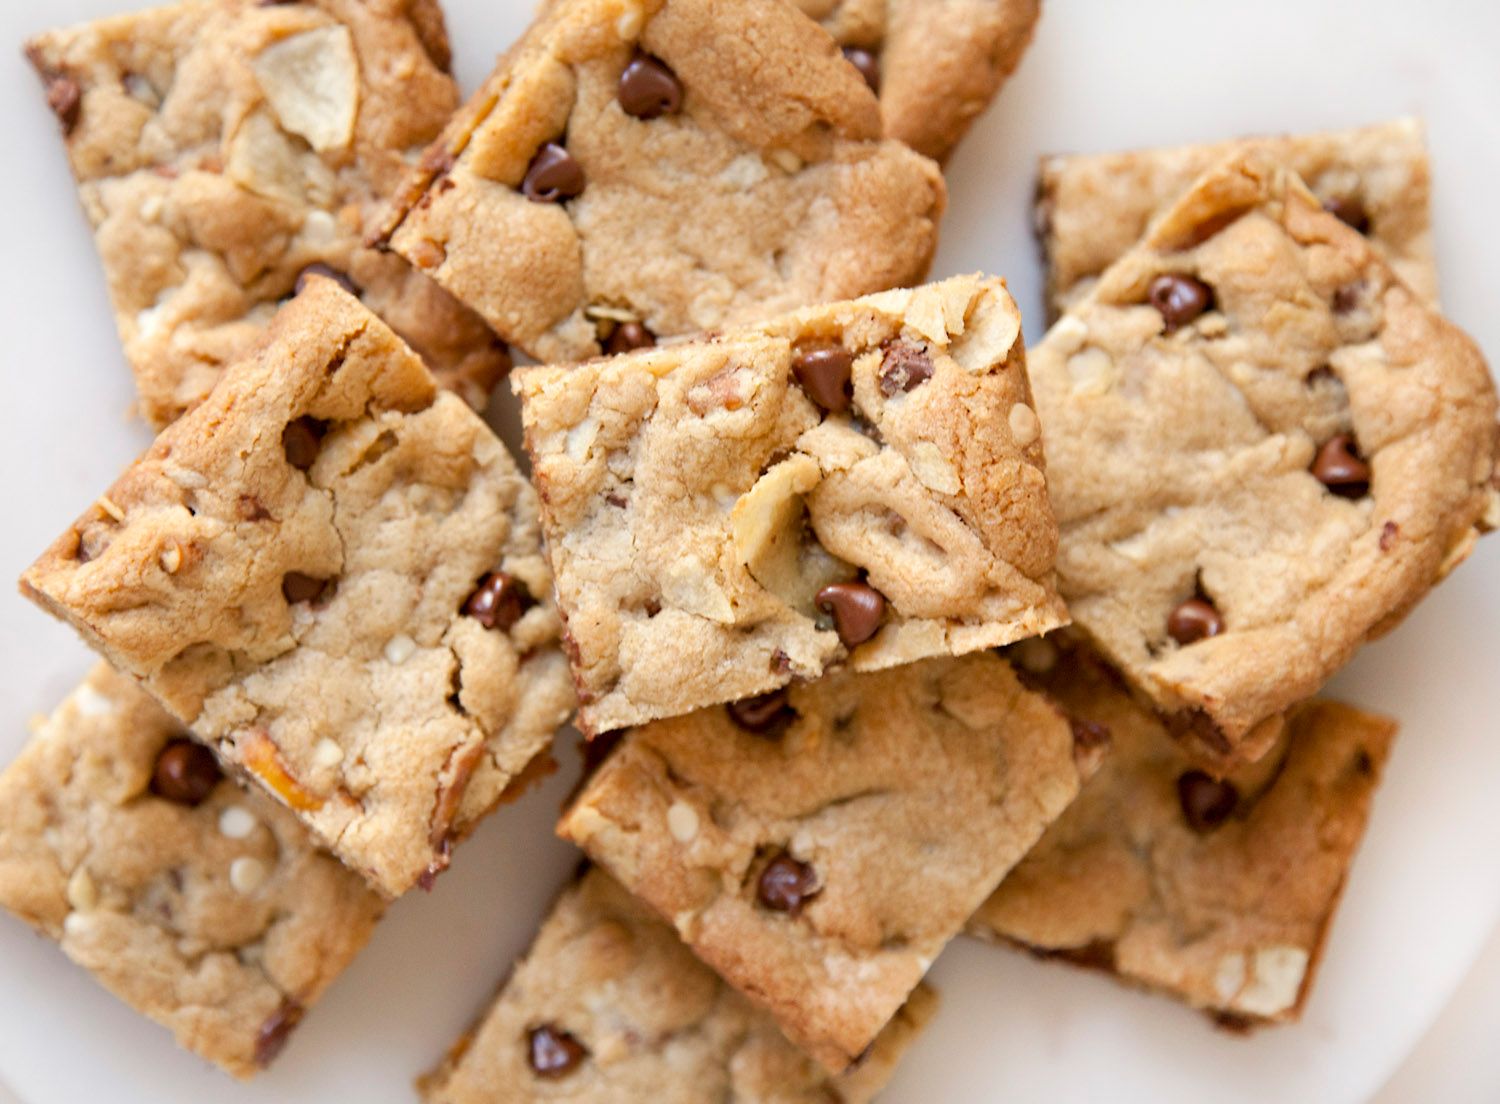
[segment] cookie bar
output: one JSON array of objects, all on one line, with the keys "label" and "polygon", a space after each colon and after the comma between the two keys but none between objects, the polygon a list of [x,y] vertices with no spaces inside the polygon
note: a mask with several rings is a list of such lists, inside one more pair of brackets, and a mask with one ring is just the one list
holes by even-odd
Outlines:
[{"label": "cookie bar", "polygon": [[1476,345],[1398,279],[1366,239],[1328,212],[1291,171],[1253,151],[1210,171],[1049,333],[1030,356],[1038,412],[1047,434],[1049,487],[1060,527],[1059,586],[1075,620],[1200,759],[1215,772],[1257,757],[1275,735],[1279,714],[1313,695],[1364,641],[1386,630],[1469,553],[1480,530],[1500,520],[1494,476],[1497,438],[1495,388]]},{"label": "cookie bar", "polygon": [[461,399],[437,389],[430,373],[393,332],[331,280],[315,277],[271,324],[265,345],[226,372],[210,397],[175,423],[23,576],[24,593],[73,626],[120,669],[136,677],[231,765],[257,780],[293,810],[336,854],[393,897],[446,865],[449,850],[543,751],[573,703],[537,522],[536,498],[500,442]]},{"label": "cookie bar", "polygon": [[1309,702],[1293,709],[1283,736],[1263,759],[1218,782],[1195,768],[1155,718],[1133,701],[1095,662],[1067,653],[1042,679],[1048,691],[1080,722],[1108,729],[1113,748],[1096,776],[975,916],[970,932],[1021,945],[1035,952],[1113,971],[1124,980],[1171,994],[1235,1027],[1293,1020],[1302,1009],[1395,732],[1393,722],[1332,702]]},{"label": "cookie bar", "polygon": [[1366,235],[1405,282],[1425,300],[1436,302],[1438,285],[1430,221],[1430,166],[1422,124],[1411,117],[1344,131],[1262,138],[1173,148],[1042,158],[1038,182],[1037,227],[1048,270],[1048,305],[1054,317],[1085,296],[1100,274],[1143,237],[1150,223],[1191,187],[1197,177],[1236,152],[1258,147],[1299,174],[1325,207]]},{"label": "cookie bar", "polygon": [[409,181],[383,228],[388,244],[481,314],[502,336],[541,361],[566,361],[747,322],[810,303],[842,299],[921,281],[932,256],[947,195],[937,166],[895,141],[882,141],[878,102],[826,35],[789,6],[754,0],[556,0],[451,124]]},{"label": "cookie bar", "polygon": [[1025,690],[1007,663],[990,652],[870,674],[836,673],[817,683],[633,729],[585,784],[558,829],[674,925],[686,944],[731,984],[775,1016],[788,1036],[836,1073],[854,1061],[906,999],[944,946],[1074,797],[1104,751],[1092,730],[1075,731],[1044,696]]},{"label": "cookie bar", "polygon": [[700,1104],[730,1100],[747,1104],[865,1104],[885,1085],[901,1056],[935,1011],[936,996],[920,985],[858,1064],[842,1076],[831,1076],[787,1042],[773,1022],[698,962],[667,925],[595,867],[560,897],[525,961],[520,963],[485,1016],[420,1087],[427,1104],[491,1104],[556,1097],[586,1104],[648,1099],[663,1104]]},{"label": "cookie bar", "polygon": [[864,670],[997,646],[1055,628],[1067,618],[1051,584],[1056,534],[1046,491],[1038,420],[1031,406],[1017,309],[999,280],[967,277],[799,312],[722,336],[578,365],[526,369],[514,376],[581,702],[579,726],[590,735],[765,692],[846,661]]},{"label": "cookie bar", "polygon": [[1042,8],[1037,0],[793,0],[806,13],[823,24],[879,96],[886,136],[901,140],[919,152],[943,162],[1014,71],[1030,43]]},{"label": "cookie bar", "polygon": [[224,780],[210,751],[188,739],[177,723],[132,682],[101,663],[59,708],[0,779],[0,905],[58,942],[65,954],[133,1008],[170,1029],[180,1044],[238,1077],[248,1077],[272,1062],[306,1012],[366,943],[383,903],[357,876],[317,847],[296,819],[273,802]]},{"label": "cookie bar", "polygon": [[41,35],[27,46],[64,131],[68,155],[103,265],[121,339],[136,378],[142,414],[160,429],[205,396],[225,367],[247,353],[303,272],[333,270],[417,349],[443,383],[479,407],[510,364],[507,351],[481,319],[400,259],[365,247],[362,239],[415,156],[437,135],[458,103],[441,11],[436,0],[325,0],[270,5],[253,0],[206,0],[116,17]]}]

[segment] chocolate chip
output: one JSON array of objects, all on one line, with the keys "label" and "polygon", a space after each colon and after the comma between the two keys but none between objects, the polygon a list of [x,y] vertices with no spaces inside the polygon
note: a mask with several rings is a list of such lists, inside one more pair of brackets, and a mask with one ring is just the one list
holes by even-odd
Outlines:
[{"label": "chocolate chip", "polygon": [[1399,536],[1399,526],[1397,522],[1387,520],[1382,526],[1378,542],[1379,549],[1383,552],[1388,552],[1393,548]]},{"label": "chocolate chip", "polygon": [[361,293],[361,289],[348,274],[322,262],[315,262],[305,267],[298,275],[294,287],[294,294],[301,294],[310,276],[320,276],[333,280],[351,295],[358,297]]},{"label": "chocolate chip", "polygon": [[605,352],[612,356],[656,345],[656,338],[646,326],[639,322],[632,321],[618,324],[609,337],[605,347]]},{"label": "chocolate chip", "polygon": [[1075,747],[1084,750],[1094,750],[1111,744],[1111,733],[1109,727],[1100,723],[1074,717],[1070,717],[1070,725]]},{"label": "chocolate chip", "polygon": [[326,423],[311,417],[303,417],[290,422],[283,431],[282,442],[287,461],[293,466],[304,471],[309,470],[316,460],[327,428]]},{"label": "chocolate chip", "polygon": [[49,72],[46,76],[46,98],[48,106],[58,119],[65,137],[71,136],[77,125],[81,114],[82,90],[77,80],[65,74]]},{"label": "chocolate chip", "polygon": [[1309,470],[1332,493],[1345,498],[1358,499],[1368,494],[1371,475],[1370,466],[1360,457],[1353,437],[1348,434],[1339,434],[1327,441],[1318,451]]},{"label": "chocolate chip", "polygon": [[900,392],[910,392],[931,378],[935,369],[925,349],[905,342],[894,342],[886,348],[879,375],[880,391],[889,398]]},{"label": "chocolate chip", "polygon": [[732,721],[741,728],[755,734],[778,738],[796,718],[796,712],[789,706],[785,687],[767,693],[727,704],[725,709]]},{"label": "chocolate chip", "polygon": [[550,142],[543,145],[531,162],[520,188],[527,198],[535,202],[556,202],[579,195],[585,187],[585,177],[581,167],[562,145]]},{"label": "chocolate chip", "polygon": [[1359,306],[1364,294],[1365,286],[1361,280],[1335,290],[1332,301],[1332,307],[1336,315],[1346,315],[1352,312]]},{"label": "chocolate chip", "polygon": [[1238,791],[1232,783],[1215,779],[1200,770],[1189,770],[1179,777],[1177,784],[1178,795],[1183,814],[1189,826],[1196,832],[1203,833],[1218,827],[1234,812],[1239,800]]},{"label": "chocolate chip", "polygon": [[1323,203],[1324,210],[1331,214],[1361,234],[1367,234],[1370,229],[1370,219],[1365,205],[1358,196],[1350,195],[1330,198]]},{"label": "chocolate chip", "polygon": [[507,572],[497,571],[484,576],[476,589],[465,602],[462,612],[476,620],[487,629],[507,631],[516,624],[535,601],[524,584]]},{"label": "chocolate chip", "polygon": [[1212,289],[1208,285],[1193,277],[1174,273],[1164,273],[1154,278],[1149,286],[1148,297],[1151,304],[1162,314],[1165,324],[1165,333],[1170,334],[1192,321],[1210,309],[1214,300]]},{"label": "chocolate chip", "polygon": [[543,1024],[528,1031],[528,1061],[531,1068],[538,1077],[546,1079],[556,1079],[564,1077],[574,1071],[588,1055],[588,1051],[575,1036],[551,1024]]},{"label": "chocolate chip", "polygon": [[785,912],[795,917],[800,914],[806,902],[819,892],[816,875],[811,865],[796,860],[783,851],[770,860],[761,873],[757,885],[757,899],[762,906],[775,911]]},{"label": "chocolate chip", "polygon": [[635,118],[646,120],[677,113],[682,109],[683,89],[680,81],[666,64],[654,57],[638,53],[623,72],[618,85],[618,99],[624,111]]},{"label": "chocolate chip", "polygon": [[878,94],[881,86],[881,69],[879,60],[876,54],[868,49],[857,47],[844,47],[842,52],[847,60],[857,69],[872,91]]},{"label": "chocolate chip", "polygon": [[1170,614],[1167,624],[1168,634],[1181,645],[1186,646],[1206,638],[1216,636],[1224,630],[1224,622],[1222,616],[1210,602],[1200,597],[1195,597],[1182,603]]},{"label": "chocolate chip", "polygon": [[289,998],[283,998],[281,1006],[263,1022],[257,1034],[254,1058],[256,1065],[262,1068],[269,1066],[281,1052],[303,1016],[304,1008]]},{"label": "chocolate chip", "polygon": [[257,521],[270,519],[272,516],[258,499],[251,495],[240,495],[237,504],[237,514],[243,521]]},{"label": "chocolate chip", "polygon": [[315,601],[323,595],[330,581],[294,571],[285,574],[283,578],[282,589],[286,601],[291,604]]},{"label": "chocolate chip", "polygon": [[853,354],[835,342],[817,342],[798,346],[794,352],[792,368],[795,377],[802,388],[817,405],[830,412],[837,413],[848,409],[852,399],[852,374]]},{"label": "chocolate chip", "polygon": [[207,748],[187,738],[176,738],[167,743],[157,757],[150,785],[151,792],[166,800],[189,807],[196,807],[208,798],[222,779],[222,773],[214,754]]},{"label": "chocolate chip", "polygon": [[870,639],[878,630],[886,608],[886,600],[876,589],[862,582],[834,583],[821,589],[816,596],[816,608],[832,615],[839,640],[847,647],[851,648]]}]

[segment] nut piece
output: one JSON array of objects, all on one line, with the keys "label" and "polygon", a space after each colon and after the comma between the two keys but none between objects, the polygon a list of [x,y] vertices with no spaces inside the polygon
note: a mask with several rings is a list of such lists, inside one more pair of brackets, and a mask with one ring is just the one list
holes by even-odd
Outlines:
[{"label": "nut piece", "polygon": [[346,26],[336,25],[310,30],[276,42],[259,53],[252,63],[254,75],[283,128],[306,139],[313,149],[322,152],[345,148],[352,140],[358,101],[358,70],[350,32]]}]

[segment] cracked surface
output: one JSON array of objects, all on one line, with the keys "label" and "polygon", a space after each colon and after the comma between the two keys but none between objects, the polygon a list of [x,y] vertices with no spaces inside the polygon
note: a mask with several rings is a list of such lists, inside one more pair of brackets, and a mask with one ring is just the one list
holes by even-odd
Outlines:
[{"label": "cracked surface", "polygon": [[248,0],[210,0],[120,16],[38,36],[27,51],[49,88],[70,81],[82,96],[75,123],[65,128],[67,152],[98,247],[126,356],[135,372],[142,414],[160,429],[206,395],[223,369],[250,349],[305,267],[321,262],[349,275],[369,304],[417,349],[444,384],[478,407],[510,364],[507,350],[477,316],[399,258],[363,247],[362,240],[411,161],[439,132],[458,102],[440,8],[434,0],[343,0],[267,5]]},{"label": "cracked surface", "polygon": [[[74,627],[119,668],[135,676],[230,764],[256,779],[297,812],[332,850],[392,897],[446,864],[448,848],[492,808],[565,720],[573,699],[538,528],[536,499],[500,442],[461,400],[437,389],[430,374],[391,330],[330,280],[314,279],[272,322],[266,345],[228,370],[211,396],[175,424],[27,571],[22,591]],[[540,600],[511,624],[491,629],[462,611],[479,582],[491,571],[504,571]],[[283,434],[311,417],[327,428],[306,469],[294,465]],[[317,596],[295,594],[299,576]]]},{"label": "cracked surface", "polygon": [[[1055,536],[1015,305],[999,280],[963,276],[935,285],[806,310],[710,340],[570,366],[525,369],[514,377],[582,704],[578,724],[591,734],[757,694],[842,663],[872,669],[1005,644],[1055,628],[1067,618],[1051,584]],[[883,628],[850,652],[814,600],[821,586],[861,575],[887,600]],[[793,377],[792,362],[809,342],[837,342],[852,358],[852,406],[827,417]],[[892,351],[928,358],[931,378],[887,395],[882,373]]]},{"label": "cracked surface", "polygon": [[[846,298],[921,281],[931,259],[947,195],[937,166],[894,141],[881,141],[877,99],[827,36],[790,8],[754,0],[563,0],[549,7],[452,123],[404,188],[384,228],[392,247],[480,313],[501,335],[542,362],[576,360],[598,354],[616,323],[636,320],[660,338],[736,325],[810,303]],[[670,66],[684,91],[681,112],[647,120],[627,116],[617,98],[620,76],[639,47]],[[581,195],[562,203],[534,203],[518,190],[537,151],[547,142],[563,142],[586,179]]]},{"label": "cracked surface", "polygon": [[[1050,490],[1060,527],[1059,588],[1075,620],[1212,770],[1255,758],[1274,737],[1279,713],[1314,694],[1364,641],[1386,630],[1470,552],[1479,530],[1500,518],[1495,472],[1497,399],[1485,362],[1472,341],[1400,282],[1363,237],[1327,213],[1289,170],[1253,151],[1214,169],[1031,350],[1031,376],[1047,441]],[[1216,304],[1170,335],[1146,294],[1162,273],[1194,277],[1211,287]],[[1357,498],[1333,494],[1310,471],[1319,448],[1348,433],[1372,470],[1368,491]],[[1167,634],[1168,618],[1194,591],[1217,607],[1222,633],[1184,646]]]},{"label": "cracked surface", "polygon": [[[149,696],[101,663],[51,717],[0,779],[0,904],[59,943],[65,954],[133,1008],[170,1029],[180,1044],[242,1079],[258,1071],[257,1048],[262,1032],[286,1005],[308,1009],[362,948],[382,910],[381,900],[359,878],[321,850],[291,815],[263,797],[223,780],[195,809],[162,799],[148,789],[159,752],[183,731]],[[236,861],[257,861],[266,877],[248,893],[234,884],[230,872]],[[226,816],[241,820],[234,839],[219,827]]]},{"label": "cracked surface", "polygon": [[877,56],[880,69],[879,97],[886,134],[939,161],[944,160],[1014,72],[1031,41],[1041,10],[1040,0],[792,0],[831,32],[841,46],[867,50]]},{"label": "cracked surface", "polygon": [[[843,1069],[870,1043],[976,908],[1074,797],[1100,755],[1098,750],[1076,750],[1070,724],[1043,696],[1024,690],[1010,667],[991,652],[871,674],[840,673],[789,690],[790,724],[781,735],[749,732],[720,707],[634,729],[588,781],[558,829],[669,921],[696,954],[779,1021],[789,1037],[835,1072]],[[792,912],[768,908],[759,895],[763,871],[782,853],[810,867],[813,888]]]},{"label": "cracked surface", "polygon": [[1168,993],[1235,1027],[1296,1019],[1302,1009],[1396,729],[1394,722],[1333,702],[1310,702],[1291,711],[1285,734],[1262,760],[1229,776],[1240,797],[1230,817],[1207,833],[1195,832],[1186,822],[1176,786],[1193,765],[1157,720],[1133,701],[1095,660],[1071,652],[1039,679],[1071,715],[1108,727],[1113,746],[1100,771],[976,915],[968,929],[975,935],[1017,943],[1043,954],[1110,970],[1126,981]]},{"label": "cracked surface", "polygon": [[1341,131],[1126,152],[1044,157],[1040,163],[1036,219],[1048,273],[1048,305],[1054,317],[1086,296],[1100,274],[1142,238],[1152,220],[1188,191],[1198,176],[1234,153],[1257,146],[1298,174],[1321,201],[1358,201],[1370,221],[1367,236],[1403,281],[1426,301],[1437,302],[1438,284],[1430,221],[1430,167],[1422,124],[1411,117],[1380,124]]},{"label": "cracked surface", "polygon": [[[518,966],[485,1016],[420,1087],[428,1104],[486,1104],[502,1100],[566,1099],[583,1103],[649,1099],[667,1104],[705,1104],[722,1101],[793,1104],[865,1104],[886,1084],[903,1052],[935,1012],[936,994],[919,986],[856,1068],[841,1076],[831,1076],[786,1041],[771,1018],[754,1008],[693,957],[671,928],[595,867],[566,890],[543,925],[526,959]],[[528,1032],[543,1024],[571,1034],[589,1053],[575,1069],[559,1078],[540,1079],[527,1061]]]}]

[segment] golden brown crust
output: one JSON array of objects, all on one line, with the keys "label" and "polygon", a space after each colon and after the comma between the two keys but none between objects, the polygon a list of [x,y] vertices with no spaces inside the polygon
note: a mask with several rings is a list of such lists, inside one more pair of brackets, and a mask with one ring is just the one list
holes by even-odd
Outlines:
[{"label": "golden brown crust", "polygon": [[[929,265],[946,196],[937,167],[895,142],[881,142],[878,102],[826,36],[788,7],[755,0],[568,0],[550,5],[453,121],[402,189],[379,237],[483,315],[498,332],[541,361],[575,360],[599,353],[610,329],[621,321],[641,322],[659,339],[735,325],[811,302],[846,298],[919,281]],[[681,112],[648,120],[627,116],[617,100],[621,74],[638,48],[663,61],[683,88]],[[532,202],[519,189],[535,154],[548,142],[563,142],[584,175],[581,194],[564,202]],[[704,49],[704,44],[733,38],[735,50]]]},{"label": "golden brown crust", "polygon": [[[961,654],[1048,631],[1067,619],[1051,588],[1055,542],[1037,425],[1026,380],[1018,311],[999,280],[963,276],[943,283],[805,310],[716,338],[577,365],[527,369],[515,376],[548,543],[581,694],[580,726],[596,733],[770,690],[848,659],[858,670],[886,667],[931,655]],[[837,342],[852,360],[852,407],[826,415],[793,378],[797,351],[819,341]],[[823,586],[860,577],[883,596],[886,611],[873,637],[847,647],[814,601]],[[888,369],[905,353],[933,366],[930,379],[887,394]]]},{"label": "golden brown crust", "polygon": [[[736,719],[731,706],[635,728],[589,780],[558,829],[671,923],[692,950],[749,998],[772,1013],[792,1039],[834,1071],[844,1070],[876,1035],[973,911],[1077,793],[1103,749],[1077,746],[1069,724],[1044,697],[1024,690],[1008,666],[990,652],[871,674],[840,673],[789,690],[786,714],[753,730]],[[767,902],[765,883],[790,861],[804,866],[801,898],[788,910]]]},{"label": "golden brown crust", "polygon": [[76,117],[66,131],[68,155],[105,270],[118,328],[137,381],[142,414],[159,428],[205,397],[224,368],[252,347],[276,307],[310,265],[326,264],[352,280],[366,302],[415,346],[444,384],[478,407],[510,364],[506,349],[480,319],[400,259],[362,246],[371,221],[415,154],[436,135],[457,103],[441,12],[434,0],[341,0],[265,5],[249,0],[211,0],[110,18],[38,36],[27,52],[46,82],[70,81],[80,97]]},{"label": "golden brown crust", "polygon": [[[452,394],[438,392],[430,374],[391,330],[330,280],[316,279],[272,321],[264,346],[226,372],[209,398],[173,425],[25,575],[22,589],[146,687],[225,758],[293,807],[333,850],[391,896],[404,892],[426,870],[443,868],[449,849],[545,748],[573,702],[540,538],[535,495],[485,424]],[[476,585],[492,571],[516,578],[537,601],[512,623],[489,628],[463,610]],[[297,457],[292,435],[301,433],[308,455]]]},{"label": "golden brown crust", "polygon": [[358,877],[319,849],[292,815],[264,797],[222,780],[196,808],[164,800],[149,789],[159,753],[184,733],[177,723],[130,681],[101,663],[51,717],[0,779],[0,904],[60,943],[64,952],[131,1007],[172,1030],[179,1043],[238,1077],[250,1077],[268,1061],[276,1023],[312,1007],[365,943],[382,911],[381,900]]},{"label": "golden brown crust", "polygon": [[[1385,630],[1467,555],[1494,501],[1496,398],[1485,362],[1471,340],[1402,284],[1364,238],[1328,213],[1289,170],[1252,151],[1212,171],[1050,331],[1029,357],[1038,408],[1047,436],[1049,487],[1060,525],[1059,586],[1076,621],[1208,764],[1218,770],[1260,754],[1285,708],[1314,694],[1366,639]],[[1212,308],[1167,335],[1160,311],[1146,302],[1153,281],[1164,274],[1201,280],[1212,290]],[[1347,434],[1372,470],[1368,493],[1336,496],[1311,471],[1318,449]],[[1195,643],[1179,644],[1167,631],[1174,609],[1197,593],[1218,608],[1224,631]]]},{"label": "golden brown crust", "polygon": [[[422,1098],[430,1104],[490,1104],[498,1100],[534,1100],[558,1091],[577,1104],[601,1104],[648,1099],[664,1104],[693,1104],[709,1100],[776,1101],[782,1104],[865,1104],[885,1085],[901,1056],[935,1011],[936,995],[920,985],[853,1071],[833,1077],[785,1041],[774,1021],[717,978],[684,947],[672,929],[596,867],[562,894],[530,949],[479,1022],[440,1067],[421,1081]],[[576,1066],[559,1076],[543,1079],[527,1059],[530,1032],[544,1026],[571,1036],[586,1051]]]},{"label": "golden brown crust", "polygon": [[1235,1027],[1296,1020],[1305,1001],[1395,733],[1395,723],[1334,702],[1308,702],[1290,713],[1285,734],[1261,761],[1228,776],[1237,798],[1221,824],[1196,831],[1187,820],[1178,788],[1194,765],[1161,725],[1094,662],[1072,653],[1038,678],[1072,716],[1108,728],[1113,747],[1100,771],[970,922],[972,934],[1019,944],[1040,954],[1109,969],[1128,982],[1165,992]]}]

